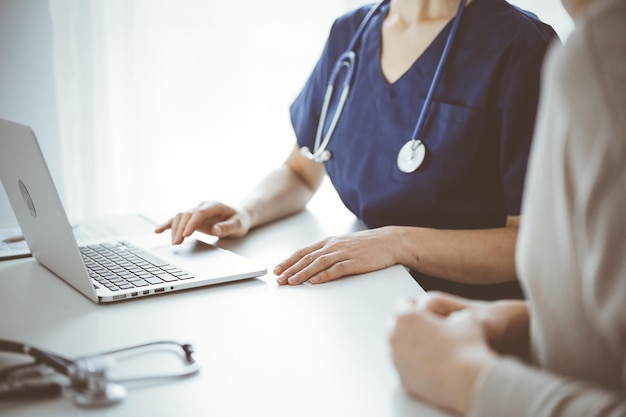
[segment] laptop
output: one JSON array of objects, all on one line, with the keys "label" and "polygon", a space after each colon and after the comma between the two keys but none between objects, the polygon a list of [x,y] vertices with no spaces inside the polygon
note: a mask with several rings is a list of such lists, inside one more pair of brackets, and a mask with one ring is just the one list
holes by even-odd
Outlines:
[{"label": "laptop", "polygon": [[95,303],[114,302],[216,284],[253,278],[266,274],[267,269],[237,254],[195,239],[188,239],[181,245],[172,246],[168,236],[149,233],[107,242],[93,241],[79,247],[35,135],[30,127],[0,119],[0,178],[26,241],[33,256],[37,261]]}]

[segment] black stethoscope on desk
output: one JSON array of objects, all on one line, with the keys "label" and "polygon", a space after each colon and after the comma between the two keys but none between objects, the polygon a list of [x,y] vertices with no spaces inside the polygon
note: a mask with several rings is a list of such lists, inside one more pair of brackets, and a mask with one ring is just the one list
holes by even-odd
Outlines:
[{"label": "black stethoscope on desk", "polygon": [[[324,163],[331,159],[331,153],[327,148],[343,110],[353,82],[357,56],[355,50],[365,28],[371,19],[388,0],[383,0],[371,7],[354,34],[346,51],[341,54],[335,64],[330,76],[321,110],[316,133],[313,151],[304,145],[300,151],[302,155],[311,160],[320,163]],[[420,138],[432,101],[434,93],[443,70],[444,65],[455,37],[467,0],[461,0],[445,45],[434,74],[425,100],[411,138],[403,146],[398,153],[397,162],[398,168],[405,173],[414,172],[422,163],[425,157],[425,146]],[[345,71],[345,76],[335,111],[330,120],[330,124],[325,134],[323,133],[327,120],[330,106],[339,75]]]},{"label": "black stethoscope on desk", "polygon": [[[64,394],[72,396],[74,403],[84,407],[101,407],[115,404],[123,400],[128,395],[124,383],[165,380],[184,377],[197,373],[200,369],[191,345],[168,341],[158,341],[83,357],[71,360],[50,352],[46,351],[14,341],[0,340],[0,351],[30,356],[32,361],[25,364],[14,365],[0,370],[0,401],[12,401],[56,398]],[[122,355],[138,355],[151,350],[169,350],[181,357],[183,365],[180,369],[172,372],[137,376],[120,379],[109,379],[108,372]]]}]

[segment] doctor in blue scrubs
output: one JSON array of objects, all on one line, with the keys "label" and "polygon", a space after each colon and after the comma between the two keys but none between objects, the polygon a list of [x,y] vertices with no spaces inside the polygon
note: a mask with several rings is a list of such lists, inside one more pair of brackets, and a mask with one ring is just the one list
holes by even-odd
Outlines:
[{"label": "doctor in blue scrubs", "polygon": [[514,255],[527,160],[535,121],[542,61],[548,45],[556,38],[554,30],[531,14],[500,0],[393,0],[357,9],[336,19],[319,61],[290,109],[297,142],[284,164],[268,175],[239,206],[230,206],[213,200],[176,215],[155,230],[159,233],[171,228],[173,244],[179,244],[196,229],[219,237],[240,237],[253,228],[302,210],[327,174],[345,205],[366,224],[369,230],[327,238],[296,251],[273,269],[279,284],[321,283],[398,264],[406,265],[425,290],[438,289],[468,297],[488,299],[522,296],[516,281]]}]

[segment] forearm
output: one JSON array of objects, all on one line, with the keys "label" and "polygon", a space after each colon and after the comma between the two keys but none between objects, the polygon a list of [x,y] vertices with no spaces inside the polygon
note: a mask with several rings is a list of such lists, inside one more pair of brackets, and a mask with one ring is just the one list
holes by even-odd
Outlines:
[{"label": "forearm", "polygon": [[593,385],[585,381],[571,379],[543,370],[537,369],[508,358],[501,358],[484,369],[474,390],[472,406],[468,416],[499,416],[504,415],[512,417],[522,416],[547,417],[616,417],[626,415],[626,400],[623,391],[616,390],[612,391],[606,388]]},{"label": "forearm", "polygon": [[299,155],[292,153],[289,159],[281,166],[267,175],[246,197],[238,206],[246,211],[250,218],[251,229],[298,212],[302,210],[318,189],[325,174],[323,166],[318,164],[311,165],[298,160]]},{"label": "forearm", "polygon": [[518,229],[516,225],[511,225],[506,227],[490,229],[472,230],[443,230],[414,227],[394,227],[393,234],[398,236],[394,240],[399,242],[398,262],[414,270],[430,275],[459,282],[485,284],[516,280],[514,257]]},{"label": "forearm", "polygon": [[301,182],[297,176],[291,173],[289,167],[282,166],[267,175],[245,198],[238,206],[246,211],[250,217],[251,228],[257,227],[297,212],[303,209],[314,193],[315,192]]}]

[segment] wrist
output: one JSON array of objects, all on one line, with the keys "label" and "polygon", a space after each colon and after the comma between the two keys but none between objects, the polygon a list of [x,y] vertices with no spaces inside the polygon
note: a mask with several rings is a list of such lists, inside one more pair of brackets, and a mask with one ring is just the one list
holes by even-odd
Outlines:
[{"label": "wrist", "polygon": [[249,230],[253,228],[256,223],[254,211],[251,205],[243,203],[234,207],[236,211],[242,226],[245,230]]},{"label": "wrist", "polygon": [[530,319],[527,302],[523,301],[518,301],[506,300],[497,302],[499,307],[496,313],[495,321],[505,318],[504,322],[500,324],[501,328],[494,340],[491,347],[501,354],[512,355],[526,361],[530,361],[530,340],[529,336],[530,328]]},{"label": "wrist", "polygon": [[395,264],[399,264],[414,269],[420,258],[416,242],[420,241],[414,237],[419,232],[418,227],[402,226],[384,226],[388,234],[388,239],[390,246],[394,248],[392,254],[394,258]]},{"label": "wrist", "polygon": [[481,374],[485,372],[498,357],[489,349],[482,347],[474,349],[470,349],[462,351],[457,359],[455,369],[451,380],[456,380],[458,384],[457,389],[456,402],[451,407],[458,413],[462,415],[467,415],[473,406],[475,396],[478,389]]}]

